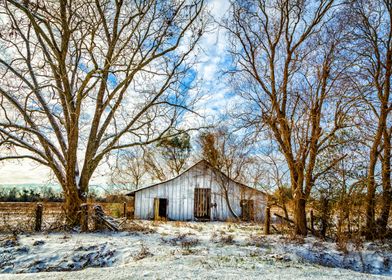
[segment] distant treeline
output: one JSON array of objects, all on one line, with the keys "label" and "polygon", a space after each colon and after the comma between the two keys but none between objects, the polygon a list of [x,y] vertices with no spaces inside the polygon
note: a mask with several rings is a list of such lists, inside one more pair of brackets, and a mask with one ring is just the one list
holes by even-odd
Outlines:
[{"label": "distant treeline", "polygon": [[63,197],[61,193],[54,191],[51,187],[45,188],[39,191],[32,189],[28,189],[26,188],[20,189],[13,187],[14,188],[0,189],[0,202],[36,202],[40,201],[57,202],[63,202]]},{"label": "distant treeline", "polygon": [[[64,198],[62,192],[57,191],[50,187],[43,188],[38,190],[31,188],[24,188],[20,189],[16,187],[10,188],[0,188],[0,202],[63,202]],[[122,202],[127,199],[122,195],[110,194],[103,196],[99,196],[94,190],[90,190],[88,195],[88,199],[98,202],[113,202],[111,203]]]}]

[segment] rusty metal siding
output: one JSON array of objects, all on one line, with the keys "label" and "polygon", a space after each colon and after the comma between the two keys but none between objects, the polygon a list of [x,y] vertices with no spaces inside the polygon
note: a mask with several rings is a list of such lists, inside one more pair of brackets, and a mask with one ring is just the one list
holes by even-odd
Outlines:
[{"label": "rusty metal siding", "polygon": [[[173,180],[140,190],[135,193],[135,217],[139,219],[152,219],[154,215],[154,198],[168,198],[168,220],[180,220],[185,221],[194,220],[194,188],[211,188],[211,204],[217,204],[211,210],[211,220],[224,221],[229,220],[234,218],[230,212],[221,188],[215,173],[207,166],[202,162],[194,166]],[[230,181],[229,200],[234,211],[239,217],[241,214],[241,207],[240,203],[241,199],[255,199],[255,216],[256,220],[262,220],[266,201],[265,195],[250,188],[247,188],[235,182]]]}]

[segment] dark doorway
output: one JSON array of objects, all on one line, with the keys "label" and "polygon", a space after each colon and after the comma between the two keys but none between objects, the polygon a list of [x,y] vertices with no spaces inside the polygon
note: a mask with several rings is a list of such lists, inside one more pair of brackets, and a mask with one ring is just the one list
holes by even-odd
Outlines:
[{"label": "dark doorway", "polygon": [[194,195],[194,216],[196,220],[210,220],[210,215],[211,205],[210,200],[211,202],[211,189],[209,188],[195,188]]},{"label": "dark doorway", "polygon": [[154,219],[157,220],[167,220],[167,211],[168,199],[164,198],[155,198],[154,201]]},{"label": "dark doorway", "polygon": [[254,200],[247,200],[243,199],[245,200],[241,200],[241,219],[244,221],[254,221]]}]

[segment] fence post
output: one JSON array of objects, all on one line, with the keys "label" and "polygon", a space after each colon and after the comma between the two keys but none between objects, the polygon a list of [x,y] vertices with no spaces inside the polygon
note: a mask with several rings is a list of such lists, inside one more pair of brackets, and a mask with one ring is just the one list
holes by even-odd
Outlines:
[{"label": "fence post", "polygon": [[314,236],[314,215],[313,210],[310,210],[310,216],[311,230],[311,231]]},{"label": "fence post", "polygon": [[123,204],[123,215],[125,219],[127,216],[127,204],[125,201]]},{"label": "fence post", "polygon": [[41,231],[42,227],[42,221],[43,205],[39,203],[39,204],[36,205],[35,214],[35,225],[34,230],[37,232]]},{"label": "fence post", "polygon": [[265,210],[265,214],[264,229],[264,233],[265,235],[269,235],[270,233],[271,215],[270,214],[270,206],[267,206]]},{"label": "fence post", "polygon": [[87,232],[88,230],[88,204],[82,204],[81,207],[81,222],[80,220],[81,227],[81,231],[83,232]]},{"label": "fence post", "polygon": [[103,207],[99,205],[95,205],[93,208],[94,212],[94,217],[93,215],[94,221],[94,229],[95,231],[104,229],[104,225],[103,221],[104,213],[102,208]]}]

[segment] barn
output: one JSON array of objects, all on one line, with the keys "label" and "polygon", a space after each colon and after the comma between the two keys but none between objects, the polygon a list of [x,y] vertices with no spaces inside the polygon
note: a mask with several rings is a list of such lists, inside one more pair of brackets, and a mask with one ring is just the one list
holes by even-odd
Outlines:
[{"label": "barn", "polygon": [[139,219],[172,220],[181,221],[224,221],[233,220],[236,216],[246,221],[259,221],[263,220],[267,197],[265,193],[261,191],[232,180],[223,173],[215,168],[205,160],[202,160],[192,166],[178,176],[169,180],[138,189],[128,194],[134,197],[134,218]]}]

